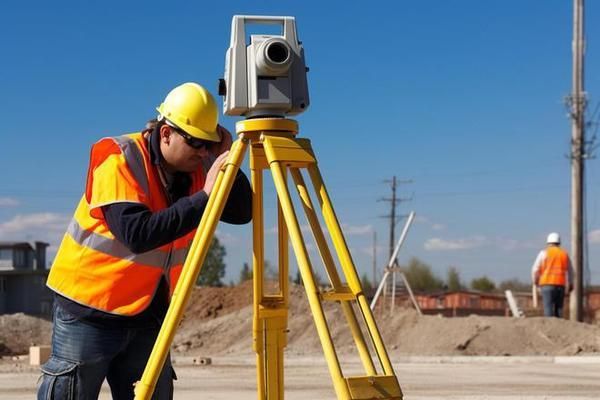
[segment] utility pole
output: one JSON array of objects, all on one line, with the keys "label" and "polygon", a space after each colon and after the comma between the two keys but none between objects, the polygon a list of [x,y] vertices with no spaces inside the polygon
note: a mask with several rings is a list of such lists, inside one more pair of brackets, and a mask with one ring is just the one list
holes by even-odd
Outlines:
[{"label": "utility pole", "polygon": [[393,253],[394,239],[395,231],[396,217],[395,213],[396,205],[398,201],[396,197],[396,191],[397,187],[396,180],[396,176],[393,176],[391,183],[392,194],[392,198],[388,200],[391,202],[390,226],[389,254],[390,258]]},{"label": "utility pole", "polygon": [[408,183],[412,183],[412,180],[397,180],[396,175],[390,180],[383,180],[387,183],[391,183],[392,194],[392,198],[382,198],[378,201],[385,201],[391,203],[391,211],[389,215],[383,216],[383,218],[389,218],[390,222],[389,245],[389,257],[393,256],[395,241],[395,226],[397,222],[396,211],[396,206],[399,202],[411,200],[413,198],[399,198],[396,196],[396,192],[398,184]]},{"label": "utility pole", "polygon": [[573,24],[573,41],[572,45],[573,57],[572,94],[568,99],[572,124],[571,157],[572,188],[571,193],[571,239],[573,267],[575,271],[574,278],[574,289],[570,297],[570,319],[576,321],[583,321],[583,280],[584,252],[583,244],[584,236],[583,211],[584,176],[584,165],[586,154],[584,115],[586,104],[583,75],[584,63],[584,0],[574,0]]}]

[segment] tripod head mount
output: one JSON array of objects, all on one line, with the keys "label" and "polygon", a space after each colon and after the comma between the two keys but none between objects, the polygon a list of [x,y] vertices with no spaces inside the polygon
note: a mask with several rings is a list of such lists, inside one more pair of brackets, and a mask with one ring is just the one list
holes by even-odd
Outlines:
[{"label": "tripod head mount", "polygon": [[238,135],[243,134],[247,135],[250,133],[273,132],[284,132],[295,136],[300,129],[296,120],[284,118],[250,118],[236,122],[236,132]]}]

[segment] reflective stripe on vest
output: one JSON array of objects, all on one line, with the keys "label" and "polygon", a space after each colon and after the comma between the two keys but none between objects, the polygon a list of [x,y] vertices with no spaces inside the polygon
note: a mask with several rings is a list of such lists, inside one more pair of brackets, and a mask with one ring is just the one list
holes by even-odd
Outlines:
[{"label": "reflective stripe on vest", "polygon": [[132,172],[135,178],[147,195],[150,194],[148,181],[145,169],[143,157],[134,140],[127,136],[119,136],[114,138],[113,138],[122,150],[129,168]]},{"label": "reflective stripe on vest", "polygon": [[[112,138],[117,142],[125,157],[128,166],[132,172],[136,180],[142,187],[146,194],[150,196],[149,184],[144,163],[144,158],[134,140],[128,136],[120,136]],[[171,250],[171,256],[169,264],[164,266],[166,270],[170,266],[176,265],[184,263],[186,258],[189,247],[182,249],[175,249]],[[127,258],[133,261],[138,262],[135,258]],[[163,253],[158,250],[153,250],[156,252]],[[117,240],[116,242],[120,244]]]},{"label": "reflective stripe on vest", "polygon": [[128,249],[122,243],[115,239],[111,239],[90,231],[83,229],[74,218],[66,231],[71,235],[75,242],[82,246],[92,249],[117,258],[124,259],[149,266],[160,268],[164,268],[167,253],[157,250],[153,250],[145,253],[135,254]]},{"label": "reflective stripe on vest", "polygon": [[[147,195],[150,195],[148,179],[146,173],[143,156],[140,151],[134,140],[128,136],[120,136],[113,138],[118,144],[124,155],[128,166],[134,175],[136,181],[140,184]],[[165,268],[184,263],[189,249],[189,247],[182,249],[175,249],[171,250],[171,256],[169,264],[165,266]],[[131,258],[132,261],[139,262],[132,258]],[[154,251],[162,253],[158,250],[154,250]]]}]

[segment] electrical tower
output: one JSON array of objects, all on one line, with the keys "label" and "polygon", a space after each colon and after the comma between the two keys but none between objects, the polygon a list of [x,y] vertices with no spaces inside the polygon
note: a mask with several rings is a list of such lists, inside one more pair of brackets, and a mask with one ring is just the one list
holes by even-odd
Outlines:
[{"label": "electrical tower", "polygon": [[[390,202],[390,214],[381,217],[389,220],[389,261],[384,270],[384,276],[379,287],[376,295],[372,304],[373,307],[382,288],[384,297],[387,297],[388,290],[387,277],[393,271],[389,291],[391,294],[391,311],[393,311],[396,300],[397,288],[396,272],[399,273],[402,280],[400,283],[400,289],[408,292],[414,304],[417,304],[404,274],[400,271],[400,267],[397,260],[397,251],[395,251],[395,228],[398,221],[408,215],[397,215],[396,210],[396,206],[402,202],[412,200],[412,196],[409,198],[401,198],[397,196],[398,185],[412,183],[412,180],[399,180],[394,175],[391,180],[384,180],[384,182],[391,184],[391,197],[387,198],[386,197],[378,199],[378,201]],[[415,305],[417,309],[419,305]]]},{"label": "electrical tower", "polygon": [[392,184],[391,185],[392,194],[391,198],[381,198],[377,201],[384,201],[390,203],[391,210],[389,215],[382,216],[382,218],[388,218],[390,222],[389,243],[389,257],[392,257],[394,251],[395,241],[395,227],[399,219],[396,215],[396,205],[400,203],[400,202],[412,200],[412,196],[409,198],[398,198],[396,192],[399,184],[405,184],[412,183],[412,180],[397,180],[396,175],[390,180],[384,180],[384,182]]}]

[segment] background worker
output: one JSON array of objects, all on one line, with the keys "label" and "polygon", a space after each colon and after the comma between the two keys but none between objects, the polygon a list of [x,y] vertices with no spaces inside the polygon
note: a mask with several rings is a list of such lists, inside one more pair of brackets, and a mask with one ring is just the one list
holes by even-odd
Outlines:
[{"label": "background worker", "polygon": [[[47,285],[55,292],[51,357],[42,367],[43,376],[38,392],[38,399],[97,399],[103,380],[107,379],[114,399],[134,399],[133,383],[140,379],[156,338],[196,229],[206,206],[218,173],[225,161],[232,142],[230,133],[218,124],[218,110],[213,96],[197,83],[185,83],[172,90],[158,108],[159,117],[148,124],[143,132],[122,136],[102,139],[92,146],[85,190],[61,244],[49,274]],[[243,224],[251,221],[251,189],[246,175],[239,171],[220,220],[235,224]],[[174,375],[169,357],[157,381],[153,399],[172,399]]]},{"label": "background worker", "polygon": [[532,267],[532,280],[535,285],[541,288],[544,311],[545,316],[563,317],[563,306],[566,288],[568,293],[572,290],[573,272],[570,260],[567,252],[560,247],[560,234],[553,232],[548,235],[547,240],[547,247],[539,253]]}]

